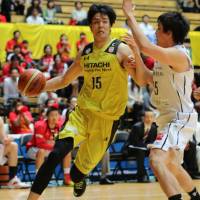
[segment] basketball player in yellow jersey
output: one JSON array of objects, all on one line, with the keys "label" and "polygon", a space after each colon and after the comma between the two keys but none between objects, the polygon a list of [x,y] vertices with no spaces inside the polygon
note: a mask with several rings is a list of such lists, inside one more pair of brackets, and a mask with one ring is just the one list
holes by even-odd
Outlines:
[{"label": "basketball player in yellow jersey", "polygon": [[125,109],[127,101],[127,75],[134,63],[130,58],[132,52],[127,45],[118,40],[112,40],[110,36],[111,28],[116,19],[116,15],[114,11],[110,6],[104,5],[99,5],[93,4],[88,11],[88,21],[94,37],[94,42],[86,46],[76,59],[67,72],[64,75],[48,80],[44,91],[53,91],[67,86],[82,73],[84,77],[84,84],[78,98],[78,104],[74,112],[70,113],[68,121],[60,132],[54,148],[44,163],[39,170],[30,192],[28,200],[37,200],[47,185],[56,167],[71,150],[78,145],[80,145],[75,162],[71,169],[70,175],[74,185],[74,195],[77,197],[82,195],[86,188],[85,176],[96,166],[103,156],[106,150],[109,146],[113,138],[118,126],[118,121]]}]

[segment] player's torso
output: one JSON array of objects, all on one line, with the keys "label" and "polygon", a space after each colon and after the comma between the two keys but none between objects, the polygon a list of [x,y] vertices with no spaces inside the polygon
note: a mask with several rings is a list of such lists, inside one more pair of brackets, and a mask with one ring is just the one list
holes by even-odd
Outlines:
[{"label": "player's torso", "polygon": [[158,62],[156,62],[154,66],[153,75],[154,91],[153,89],[152,96],[152,103],[162,112],[183,112],[187,113],[192,112],[193,108],[193,104],[191,100],[192,85],[193,77],[194,76],[192,67],[188,71],[180,73],[175,72],[170,66],[165,65]]},{"label": "player's torso", "polygon": [[[122,110],[124,111],[127,99],[127,72],[121,67],[116,54],[120,41],[118,40],[113,40],[102,49],[95,49],[92,43],[87,46],[84,50],[81,59],[81,65],[83,69],[84,83],[79,96],[78,100],[78,104],[81,108],[85,109],[89,109],[94,111],[103,113],[106,115],[116,116],[122,114]],[[118,106],[118,111],[116,110],[115,106]]]}]

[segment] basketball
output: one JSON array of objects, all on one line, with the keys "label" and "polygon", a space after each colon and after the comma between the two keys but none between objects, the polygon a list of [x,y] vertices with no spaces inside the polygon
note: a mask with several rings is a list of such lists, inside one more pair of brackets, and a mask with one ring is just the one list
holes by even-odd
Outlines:
[{"label": "basketball", "polygon": [[38,71],[40,70],[33,69],[29,69],[25,71],[20,75],[18,83],[18,88],[22,95],[29,96],[35,96],[39,95],[44,88],[46,83],[46,81],[45,77],[42,72]]}]

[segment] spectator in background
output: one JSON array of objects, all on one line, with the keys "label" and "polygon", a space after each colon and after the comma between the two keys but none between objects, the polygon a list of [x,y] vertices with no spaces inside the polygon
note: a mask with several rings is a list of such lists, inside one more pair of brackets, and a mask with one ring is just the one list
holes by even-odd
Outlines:
[{"label": "spectator in background", "polygon": [[25,5],[25,0],[16,0],[12,3],[14,3],[14,9],[17,15],[24,15]]},{"label": "spectator in background", "polygon": [[69,116],[67,115],[72,111],[74,110],[77,105],[77,98],[75,97],[71,97],[68,106],[67,104],[67,108],[65,108],[62,112],[62,116],[64,120],[68,120],[65,118]]},{"label": "spectator in background", "polygon": [[14,55],[15,55],[19,57],[21,63],[23,60],[24,60],[22,55],[21,52],[21,46],[19,45],[15,45],[13,48],[13,52],[8,55],[7,57],[7,61],[10,61],[13,56]]},{"label": "spectator in background", "polygon": [[26,18],[30,16],[31,14],[32,16],[33,10],[34,9],[36,8],[38,12],[38,15],[41,16],[42,16],[43,11],[42,10],[41,6],[40,5],[40,0],[32,0],[31,5],[27,10]]},{"label": "spectator in background", "polygon": [[66,72],[65,71],[69,68],[68,67],[67,63],[62,62],[60,54],[56,54],[55,56],[54,54],[54,64],[52,70],[50,71],[51,77],[52,78],[54,77],[62,74]]},{"label": "spectator in background", "polygon": [[50,91],[46,92],[42,92],[39,96],[38,99],[38,103],[37,101],[38,105],[41,105],[39,106],[44,107],[47,102],[49,99],[54,99],[52,100],[58,101],[58,96],[55,92],[51,92]]},{"label": "spectator in background", "polygon": [[127,19],[124,21],[123,28],[127,29],[128,34],[132,35],[131,29],[130,28],[128,24],[128,20]]},{"label": "spectator in background", "polygon": [[68,66],[71,65],[72,61],[72,59],[70,57],[71,46],[66,35],[67,34],[62,34],[60,37],[60,41],[58,42],[56,48],[57,46],[57,50],[58,54],[62,55],[61,56],[62,62],[64,62],[68,64]]},{"label": "spectator in background", "polygon": [[[27,145],[28,151],[27,153],[29,157],[36,160],[36,171],[39,171],[38,170],[43,163],[45,159],[53,148],[55,141],[56,138],[63,123],[63,121],[60,117],[60,115],[57,107],[49,107],[46,114],[47,118],[36,122],[35,125],[34,130],[34,134],[32,139]],[[64,175],[64,184],[69,185],[71,185],[71,181],[69,173],[70,172],[71,156],[70,154],[65,157],[63,161]]]},{"label": "spectator in background", "polygon": [[9,113],[9,119],[11,127],[12,133],[15,134],[26,134],[30,133],[31,134],[33,133],[30,127],[30,124],[33,123],[33,118],[27,106],[24,105],[22,100],[20,99],[18,99],[13,102],[13,106],[12,107],[13,109],[14,110]]},{"label": "spectator in background", "polygon": [[179,3],[184,13],[185,12],[195,12],[196,11],[195,4],[195,0],[180,0]]},{"label": "spectator in background", "polygon": [[197,154],[197,146],[195,136],[193,136],[193,140],[189,141],[189,142],[186,147],[184,151],[184,161],[183,166],[188,173],[192,178],[193,179],[200,179],[200,173],[198,171],[197,156],[196,158]]},{"label": "spectator in background", "polygon": [[29,68],[33,67],[34,63],[33,64],[32,54],[30,50],[29,49],[29,42],[27,40],[23,40],[21,46],[21,53],[23,57],[23,59],[25,63],[25,67],[26,69]]},{"label": "spectator in background", "polygon": [[40,16],[37,8],[33,8],[32,13],[31,15],[26,18],[26,22],[29,24],[34,24],[43,25],[44,23],[44,19]]},{"label": "spectator in background", "polygon": [[7,55],[7,56],[14,51],[13,50],[13,49],[15,45],[21,45],[21,43],[19,39],[20,39],[21,33],[19,30],[17,30],[13,32],[13,38],[8,41],[7,40],[5,51],[6,49]]},{"label": "spectator in background", "polygon": [[195,1],[195,5],[198,12],[200,12],[200,0],[193,0]]},{"label": "spectator in background", "polygon": [[154,30],[153,26],[149,24],[150,18],[148,15],[144,15],[143,17],[142,15],[142,21],[139,25],[142,30],[147,37],[151,42],[155,44],[156,42],[155,30]]},{"label": "spectator in background", "polygon": [[44,9],[43,15],[44,19],[47,24],[54,24],[56,22],[55,15],[57,11],[56,7],[55,6],[55,1],[53,0],[48,0],[47,3],[47,7],[48,8]]},{"label": "spectator in background", "polygon": [[17,143],[14,142],[5,132],[4,128],[4,124],[2,118],[0,118],[0,165],[3,165],[8,162],[9,170],[9,181],[7,186],[12,189],[22,188],[26,188],[30,187],[26,184],[21,182],[19,178],[17,176],[17,171],[18,153],[18,148]]},{"label": "spectator in background", "polygon": [[72,10],[71,19],[69,23],[71,25],[87,25],[87,13],[84,9],[83,11],[83,3],[79,1],[77,1],[74,3],[74,7],[75,7],[73,11]]},{"label": "spectator in background", "polygon": [[7,21],[5,16],[0,13],[0,23],[6,23]]},{"label": "spectator in background", "polygon": [[3,96],[3,85],[4,79],[2,66],[0,61],[0,96]]},{"label": "spectator in background", "polygon": [[127,104],[128,112],[131,113],[132,113],[133,124],[139,121],[141,121],[143,113],[144,113],[144,101],[143,88],[139,86],[131,79],[129,79],[128,84],[128,100]]},{"label": "spectator in background", "polygon": [[11,22],[11,14],[12,0],[2,0],[1,5],[1,14],[6,17],[6,21],[9,22]]},{"label": "spectator in background", "polygon": [[4,103],[6,104],[8,103],[8,99],[13,98],[19,98],[19,94],[20,96],[17,86],[19,75],[19,69],[15,67],[14,67],[10,69],[10,77],[6,77],[4,80],[3,87],[4,99]]},{"label": "spectator in background", "polygon": [[20,74],[22,73],[24,69],[23,68],[20,64],[20,58],[16,55],[14,55],[12,56],[10,61],[4,64],[3,69],[3,75],[6,76],[10,76],[10,72],[11,68],[17,68]]},{"label": "spectator in background", "polygon": [[52,49],[52,46],[48,44],[45,45],[43,50],[44,54],[40,60],[39,65],[39,70],[43,72],[46,78],[50,78],[50,72],[53,68],[54,61]]},{"label": "spectator in background", "polygon": [[87,39],[86,34],[83,32],[80,33],[80,38],[76,43],[76,47],[78,52],[82,49],[88,44],[89,44],[88,40]]},{"label": "spectator in background", "polygon": [[151,110],[146,110],[145,112],[143,121],[134,124],[132,128],[126,145],[128,148],[129,155],[134,155],[136,156],[137,166],[137,178],[138,182],[143,182],[147,181],[146,172],[144,165],[145,156],[149,155],[148,144],[152,144],[155,140],[157,136],[157,127],[155,123],[154,122],[154,114]]}]

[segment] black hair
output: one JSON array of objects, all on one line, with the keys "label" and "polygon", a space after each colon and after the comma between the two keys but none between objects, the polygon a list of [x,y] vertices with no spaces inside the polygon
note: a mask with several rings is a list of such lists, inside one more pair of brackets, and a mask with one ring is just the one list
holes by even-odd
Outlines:
[{"label": "black hair", "polygon": [[20,33],[20,31],[18,30],[16,30],[13,32],[13,36],[17,35],[16,34],[16,33]]},{"label": "black hair", "polygon": [[20,45],[14,45],[13,49],[20,48],[21,49]]},{"label": "black hair", "polygon": [[[31,3],[32,7],[34,7],[34,4],[35,0],[31,0],[33,1]],[[38,3],[39,5],[41,3],[40,0],[36,0]]]},{"label": "black hair", "polygon": [[76,7],[79,2],[83,7],[83,3],[80,1],[75,1],[74,6]]},{"label": "black hair", "polygon": [[[47,8],[49,8],[49,4],[53,2],[54,4],[54,0],[48,0],[47,3]],[[55,8],[55,5],[52,7]]]},{"label": "black hair", "polygon": [[142,16],[142,20],[143,19],[146,17],[148,17],[150,20],[150,16],[146,14]]},{"label": "black hair", "polygon": [[20,61],[20,57],[15,54],[13,55],[12,55],[10,60],[13,61],[17,60]]},{"label": "black hair", "polygon": [[100,13],[108,16],[111,26],[112,26],[116,19],[116,14],[112,7],[107,5],[98,4],[95,4],[91,5],[89,9],[87,18],[90,25],[92,21],[92,17],[93,18],[95,14]]},{"label": "black hair", "polygon": [[22,43],[24,44],[28,44],[29,43],[28,40],[23,40]]},{"label": "black hair", "polygon": [[46,49],[48,47],[50,47],[52,51],[52,46],[50,44],[46,44],[44,47],[43,52],[44,50],[44,54]]},{"label": "black hair", "polygon": [[67,35],[64,33],[63,32],[60,36],[60,40],[63,36],[66,36],[67,39]]},{"label": "black hair", "polygon": [[50,116],[48,115],[53,111],[58,111],[59,113],[59,109],[53,106],[52,106],[50,107],[49,107],[46,113],[46,116]]},{"label": "black hair", "polygon": [[80,36],[85,35],[87,34],[85,32],[81,32],[80,35]]},{"label": "black hair", "polygon": [[173,39],[176,44],[181,44],[184,42],[184,38],[187,36],[189,29],[189,22],[178,12],[168,12],[163,14],[158,17],[158,23],[161,23],[163,27],[163,31],[166,32],[171,31]]}]

